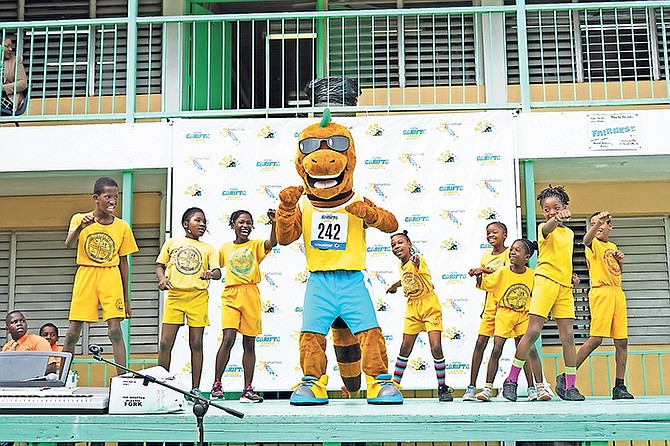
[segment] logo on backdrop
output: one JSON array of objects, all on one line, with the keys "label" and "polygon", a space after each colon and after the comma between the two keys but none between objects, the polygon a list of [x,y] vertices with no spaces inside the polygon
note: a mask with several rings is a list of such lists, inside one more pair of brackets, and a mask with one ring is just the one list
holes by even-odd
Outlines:
[{"label": "logo on backdrop", "polygon": [[190,156],[184,161],[187,166],[195,168],[200,174],[205,173],[204,163],[205,161],[209,161],[209,157],[194,157]]},{"label": "logo on backdrop", "polygon": [[284,363],[281,361],[259,361],[256,367],[258,371],[263,372],[270,376],[273,381],[277,378],[277,374],[274,369],[272,365],[280,366]]},{"label": "logo on backdrop", "polygon": [[493,153],[487,152],[486,153],[479,155],[476,157],[476,161],[480,163],[482,166],[487,165],[497,165],[501,160],[501,156]]},{"label": "logo on backdrop", "polygon": [[256,162],[256,167],[257,167],[259,171],[269,171],[273,172],[277,170],[280,166],[281,165],[280,161],[275,160],[271,159],[265,159],[260,161]]},{"label": "logo on backdrop", "polygon": [[503,180],[497,179],[482,179],[478,182],[478,186],[483,189],[488,191],[489,192],[494,196],[498,196],[499,194],[496,187],[496,183],[499,183]]},{"label": "logo on backdrop", "polygon": [[376,137],[383,136],[384,134],[384,130],[380,125],[375,123],[375,124],[370,125],[365,132],[365,134],[369,136]]},{"label": "logo on backdrop", "polygon": [[424,371],[428,370],[428,362],[421,358],[422,357],[417,357],[419,358],[414,359],[409,362],[408,367],[410,370],[417,371]]},{"label": "logo on backdrop", "polygon": [[273,139],[277,137],[277,133],[276,131],[272,129],[270,125],[267,125],[258,130],[257,137],[264,139]]},{"label": "logo on backdrop", "polygon": [[446,150],[446,151],[441,152],[437,158],[438,162],[447,164],[452,163],[456,163],[458,159],[456,155],[451,151],[450,150]]},{"label": "logo on backdrop", "polygon": [[399,158],[402,163],[407,163],[411,166],[416,170],[422,169],[421,168],[421,166],[418,161],[418,157],[423,155],[422,153],[418,154],[403,153]]},{"label": "logo on backdrop", "polygon": [[227,200],[239,200],[246,196],[247,194],[246,190],[235,188],[229,188],[231,189],[226,189],[222,191],[221,195]]},{"label": "logo on backdrop", "polygon": [[451,299],[447,298],[441,302],[442,306],[445,310],[450,308],[460,317],[464,316],[464,312],[462,308],[457,303],[454,299]]},{"label": "logo on backdrop", "polygon": [[453,271],[446,273],[442,274],[441,279],[447,283],[450,284],[459,284],[463,282],[463,281],[467,279],[467,274],[461,273],[457,271]]},{"label": "logo on backdrop", "polygon": [[233,169],[239,167],[238,165],[238,161],[231,155],[227,155],[227,156],[222,157],[219,162],[219,166],[221,167]]},{"label": "logo on backdrop", "polygon": [[460,249],[461,248],[461,244],[456,240],[452,238],[450,238],[445,240],[441,243],[440,248],[441,250],[450,251],[456,251]]},{"label": "logo on backdrop", "polygon": [[413,127],[409,127],[411,128],[403,129],[402,134],[408,139],[419,139],[423,136],[426,135],[427,132],[425,128]]},{"label": "logo on backdrop", "polygon": [[460,196],[464,190],[464,186],[460,184],[450,183],[444,184],[439,186],[439,192],[444,196]]},{"label": "logo on backdrop", "polygon": [[379,284],[385,288],[389,286],[387,281],[384,276],[385,275],[389,275],[393,273],[390,271],[368,271],[368,275],[371,281],[379,282]]},{"label": "logo on backdrop", "polygon": [[210,138],[210,134],[197,131],[193,131],[195,132],[187,133],[185,136],[186,140],[190,143],[202,143],[208,141]]},{"label": "logo on backdrop", "polygon": [[463,210],[443,210],[441,214],[442,219],[449,221],[454,224],[458,226],[462,225],[459,218],[461,214],[465,213],[465,211]]},{"label": "logo on backdrop", "polygon": [[279,310],[278,306],[269,299],[268,299],[261,303],[261,310],[263,313],[270,314],[276,314],[280,311]]},{"label": "logo on backdrop", "polygon": [[281,275],[281,273],[279,272],[276,272],[272,273],[264,273],[262,274],[264,282],[268,283],[272,290],[277,290],[278,286],[275,281],[272,277],[272,275]]},{"label": "logo on backdrop", "polygon": [[281,342],[281,337],[277,335],[271,334],[261,334],[256,337],[255,342],[258,347],[274,347]]},{"label": "logo on backdrop", "polygon": [[366,249],[367,253],[374,257],[384,256],[391,253],[392,252],[391,247],[385,244],[374,244],[376,245],[368,246]]},{"label": "logo on backdrop", "polygon": [[485,220],[497,220],[499,217],[499,213],[490,207],[488,207],[481,210],[478,216],[478,218]]},{"label": "logo on backdrop", "polygon": [[391,185],[388,183],[369,183],[367,189],[368,191],[373,192],[380,198],[385,201],[388,197],[384,191],[384,188],[388,187]]},{"label": "logo on backdrop", "polygon": [[239,145],[241,142],[236,133],[238,129],[226,128],[222,128],[221,132],[220,130],[220,135],[225,139],[223,140],[227,139],[234,143],[234,144]]},{"label": "logo on backdrop", "polygon": [[424,189],[423,185],[419,184],[416,180],[414,180],[410,182],[405,186],[404,191],[409,193],[412,194],[421,194]]},{"label": "logo on backdrop", "polygon": [[474,127],[474,131],[480,133],[493,133],[495,128],[493,124],[487,120],[483,120],[479,122],[478,122],[476,126]]},{"label": "logo on backdrop", "polygon": [[185,189],[184,194],[184,195],[192,197],[200,197],[205,195],[204,189],[201,186],[196,183],[195,183],[191,185],[190,185]]},{"label": "logo on backdrop", "polygon": [[430,219],[431,218],[427,215],[421,214],[413,214],[413,215],[405,217],[404,222],[408,224],[410,226],[424,226],[429,223]]},{"label": "logo on backdrop", "polygon": [[438,132],[445,133],[454,141],[458,139],[458,135],[456,134],[455,129],[456,126],[460,126],[460,123],[453,124],[447,123],[440,123],[437,128]]},{"label": "logo on backdrop", "polygon": [[388,166],[390,162],[388,158],[376,157],[365,159],[364,163],[367,168],[371,170],[373,169],[378,170],[384,170]]},{"label": "logo on backdrop", "polygon": [[[259,194],[266,196],[272,200],[276,200],[278,196],[274,193],[272,189],[274,189],[278,191],[281,190],[282,186],[278,185],[259,185],[258,189],[257,190]],[[267,220],[268,223],[261,223],[263,224],[267,224],[269,223],[269,219],[266,214],[263,214]]]},{"label": "logo on backdrop", "polygon": [[387,302],[381,298],[379,298],[374,304],[377,312],[386,312],[390,310],[390,306],[389,306],[388,302]]}]

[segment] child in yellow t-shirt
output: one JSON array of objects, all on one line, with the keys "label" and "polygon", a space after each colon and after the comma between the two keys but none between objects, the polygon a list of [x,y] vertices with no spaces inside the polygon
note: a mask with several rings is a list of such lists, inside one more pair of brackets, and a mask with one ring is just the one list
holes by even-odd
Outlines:
[{"label": "child in yellow t-shirt", "polygon": [[184,237],[175,237],[165,242],[156,261],[156,274],[159,282],[157,287],[162,291],[168,290],[162,321],[158,360],[159,365],[169,370],[172,350],[178,331],[186,319],[189,329],[189,344],[191,355],[192,394],[203,397],[199,389],[203,360],[203,336],[205,327],[209,326],[208,309],[208,287],[211,279],[216,280],[221,278],[218,256],[214,247],[200,240],[208,228],[204,212],[200,208],[191,207],[184,212],[181,222],[186,234]]},{"label": "child in yellow t-shirt", "polygon": [[249,236],[253,228],[253,219],[250,212],[243,210],[234,211],[229,220],[229,225],[235,232],[235,241],[224,243],[219,249],[219,264],[226,268],[221,313],[223,338],[216,357],[215,372],[215,380],[210,395],[214,398],[223,398],[221,378],[230,358],[230,354],[238,332],[243,335],[243,355],[242,362],[244,373],[244,387],[240,402],[249,403],[258,403],[264,400],[253,389],[252,382],[255,365],[255,337],[262,333],[261,320],[260,292],[257,285],[261,279],[261,275],[259,265],[273,247],[277,245],[275,218],[275,209],[270,209],[267,213],[272,225],[270,238],[266,240],[250,240]]},{"label": "child in yellow t-shirt", "polygon": [[[590,278],[589,305],[591,316],[590,337],[580,348],[577,353],[577,369],[586,360],[591,353],[601,345],[603,337],[612,337],[615,348],[616,379],[612,394],[612,399],[634,399],[633,395],[628,391],[624,383],[627,354],[628,332],[626,298],[621,286],[621,276],[624,258],[624,253],[613,243],[609,241],[609,235],[613,227],[610,213],[606,211],[593,213],[590,218],[590,227],[583,239]],[[559,379],[559,384],[565,381]]]},{"label": "child in yellow t-shirt", "polygon": [[[73,288],[69,317],[70,322],[65,338],[63,351],[73,353],[80,336],[83,323],[98,322],[98,304],[102,310],[102,318],[107,322],[109,338],[111,342],[115,362],[122,366],[126,365],[126,351],[120,322],[126,317],[131,318],[131,312],[128,301],[128,266],[127,255],[137,252],[138,248],[128,223],[113,215],[117,205],[119,196],[118,184],[113,178],[102,177],[96,180],[92,197],[96,206],[92,212],[75,214],[71,220],[65,243],[68,248],[77,247],[77,262],[78,266]],[[118,367],[118,373],[125,373],[124,369]]]},{"label": "child in yellow t-shirt", "polygon": [[423,257],[415,252],[407,232],[405,231],[391,235],[391,247],[393,254],[397,256],[401,262],[400,267],[401,279],[387,289],[387,293],[395,293],[401,285],[407,299],[402,342],[399,354],[396,360],[393,381],[399,385],[402,378],[415,342],[419,333],[427,331],[438,384],[438,400],[444,402],[453,401],[452,389],[445,384],[445,373],[446,365],[441,343],[442,325],[442,309],[438,298],[435,293],[428,267]]},{"label": "child in yellow t-shirt", "polygon": [[[497,309],[495,318],[494,343],[487,369],[486,385],[482,391],[477,394],[477,399],[481,401],[490,401],[493,389],[493,384],[504,345],[507,339],[514,338],[517,345],[528,326],[530,299],[534,276],[534,271],[526,266],[528,260],[535,250],[532,242],[524,239],[517,239],[511,244],[509,252],[510,265],[501,268],[491,274],[476,276],[480,288],[490,293],[496,303]],[[537,390],[533,387],[532,376],[527,378],[529,387],[528,400],[551,400],[551,394],[544,388],[542,371],[539,359],[536,355],[531,361],[534,367]]]},{"label": "child in yellow t-shirt", "polygon": [[557,386],[557,393],[562,399],[572,401],[584,401],[583,397],[575,385],[576,377],[576,352],[573,328],[575,315],[574,310],[572,259],[574,232],[562,224],[571,218],[571,213],[567,208],[570,198],[562,186],[552,187],[551,185],[541,191],[537,197],[546,221],[538,226],[539,251],[538,262],[535,273],[530,310],[529,326],[518,345],[510,372],[503,385],[503,397],[516,402],[516,394],[518,375],[525,362],[531,347],[539,336],[540,332],[550,313],[556,321],[563,350],[566,384],[565,392],[561,392]]}]

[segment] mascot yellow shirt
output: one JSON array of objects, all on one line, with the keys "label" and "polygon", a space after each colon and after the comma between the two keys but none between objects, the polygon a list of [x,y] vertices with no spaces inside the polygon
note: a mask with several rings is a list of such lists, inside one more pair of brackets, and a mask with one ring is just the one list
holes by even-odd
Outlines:
[{"label": "mascot yellow shirt", "polygon": [[[105,225],[95,222],[84,228],[78,236],[77,255],[77,264],[81,266],[112,267],[119,265],[119,258],[135,252],[139,250],[128,223],[119,218],[115,217],[110,225]],[[78,213],[72,217],[69,228],[70,232],[75,230],[80,224],[84,216],[91,213]]]},{"label": "mascot yellow shirt", "polygon": [[357,193],[352,199],[336,208],[315,208],[308,199],[304,198],[301,203],[303,238],[309,271],[330,271],[339,270],[360,271],[365,269],[366,247],[365,232],[362,219],[350,214],[345,210],[346,206],[356,201],[362,201]]}]

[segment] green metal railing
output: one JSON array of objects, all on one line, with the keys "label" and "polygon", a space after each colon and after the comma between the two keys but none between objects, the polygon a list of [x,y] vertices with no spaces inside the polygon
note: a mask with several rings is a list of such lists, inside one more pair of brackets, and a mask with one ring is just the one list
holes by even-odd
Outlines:
[{"label": "green metal railing", "polygon": [[[0,36],[13,38],[26,68],[30,101],[23,115],[3,117],[3,121],[132,121],[170,117],[293,116],[319,111],[325,106],[337,107],[346,93],[356,94],[356,87],[337,81],[343,77],[355,80],[362,93],[356,105],[347,107],[350,112],[440,111],[478,109],[531,109],[561,107],[670,105],[668,38],[670,30],[670,0],[528,5],[518,0],[516,6],[503,6],[219,15],[139,17],[134,9],[124,18],[0,23]],[[331,96],[305,92],[305,85],[316,78],[330,78]]]}]

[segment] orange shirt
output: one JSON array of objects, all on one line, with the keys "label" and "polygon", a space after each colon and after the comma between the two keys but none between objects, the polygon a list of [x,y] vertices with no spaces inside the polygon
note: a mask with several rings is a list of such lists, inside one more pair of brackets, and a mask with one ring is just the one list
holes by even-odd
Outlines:
[{"label": "orange shirt", "polygon": [[8,341],[2,348],[2,352],[9,351],[53,351],[48,341],[40,336],[31,333],[27,333],[16,341],[12,340]]},{"label": "orange shirt", "polygon": [[56,344],[55,344],[51,346],[51,350],[54,352],[62,352],[63,350],[63,346],[60,346]]}]

